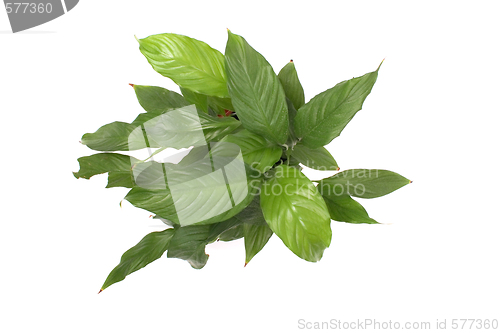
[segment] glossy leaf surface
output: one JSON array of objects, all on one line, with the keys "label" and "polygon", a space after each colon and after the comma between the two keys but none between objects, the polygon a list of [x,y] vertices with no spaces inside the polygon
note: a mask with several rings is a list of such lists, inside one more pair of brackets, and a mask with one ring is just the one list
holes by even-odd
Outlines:
[{"label": "glossy leaf surface", "polygon": [[404,177],[392,171],[375,169],[351,169],[335,174],[334,176],[321,180],[318,185],[320,190],[323,195],[342,195],[346,194],[361,198],[374,198],[384,196],[412,182]]},{"label": "glossy leaf surface", "polygon": [[298,109],[305,104],[305,100],[304,91],[302,86],[299,80],[295,66],[296,65],[291,61],[282,68],[278,75],[278,77],[284,89],[287,98],[291,100],[295,108]]},{"label": "glossy leaf surface", "polygon": [[224,56],[218,51],[201,41],[186,36],[169,33],[154,35],[139,40],[140,50],[156,72],[171,79],[179,86],[201,94],[222,97],[228,97],[226,82],[226,77],[224,67]]},{"label": "glossy leaf surface", "polygon": [[122,255],[120,262],[110,273],[101,288],[102,291],[111,285],[124,279],[128,275],[144,267],[162,256],[167,249],[174,233],[174,229],[167,229],[160,232],[153,232],[145,236],[138,244],[131,248]]},{"label": "glossy leaf surface", "polygon": [[228,31],[228,40],[226,48],[226,67],[229,93],[236,112],[244,127],[248,130],[265,137],[277,144],[285,144],[288,136],[288,111],[284,91],[278,79],[271,66],[266,59],[249,45],[244,38]]},{"label": "glossy leaf surface", "polygon": [[330,227],[330,216],[324,200],[312,182],[297,169],[285,165],[276,166],[275,176],[263,184],[260,201],[265,219],[271,229],[284,243],[289,249],[302,259],[314,262],[320,260],[324,251],[330,244],[332,235]]},{"label": "glossy leaf surface", "polygon": [[313,169],[326,171],[327,170],[338,170],[338,166],[337,163],[331,154],[324,147],[320,147],[315,149],[310,148],[300,143],[295,145],[291,154],[294,158],[305,166]]},{"label": "glossy leaf surface", "polygon": [[339,135],[345,127],[354,116],[362,107],[364,101],[370,92],[377,79],[378,74],[378,70],[368,73],[363,76],[344,81],[316,96],[298,110],[294,125],[295,133],[304,145],[314,149],[326,145]]},{"label": "glossy leaf surface", "polygon": [[225,139],[228,142],[234,143],[240,147],[245,163],[262,172],[268,170],[280,159],[282,152],[281,147],[275,144],[270,142],[263,137],[247,130],[243,130],[237,133],[228,135]]}]

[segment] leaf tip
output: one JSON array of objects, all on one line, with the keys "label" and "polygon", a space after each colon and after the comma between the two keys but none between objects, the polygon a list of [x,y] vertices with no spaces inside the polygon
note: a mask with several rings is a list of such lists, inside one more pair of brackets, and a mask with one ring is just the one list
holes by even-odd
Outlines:
[{"label": "leaf tip", "polygon": [[409,180],[409,184],[413,183],[413,181],[411,180]]},{"label": "leaf tip", "polygon": [[140,41],[136,36],[135,34],[134,37],[139,44],[140,42]]},{"label": "leaf tip", "polygon": [[101,290],[97,293],[100,294],[103,290],[104,289],[99,289]]},{"label": "leaf tip", "polygon": [[244,267],[246,267],[248,263],[249,262],[245,262]]},{"label": "leaf tip", "polygon": [[290,63],[293,63],[293,59],[290,59]]},{"label": "leaf tip", "polygon": [[339,171],[340,169],[340,167],[337,167],[336,171]]},{"label": "leaf tip", "polygon": [[134,88],[135,85],[131,83],[129,83],[130,86]]},{"label": "leaf tip", "polygon": [[386,58],[384,58],[379,65],[377,69],[377,72],[379,70],[383,63],[385,59]]}]

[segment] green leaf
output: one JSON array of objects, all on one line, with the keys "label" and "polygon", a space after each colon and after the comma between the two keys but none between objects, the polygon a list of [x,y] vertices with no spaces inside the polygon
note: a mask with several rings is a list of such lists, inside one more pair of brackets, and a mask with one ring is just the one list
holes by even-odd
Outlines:
[{"label": "green leaf", "polygon": [[144,267],[162,256],[167,249],[174,233],[174,229],[167,229],[160,232],[153,232],[145,236],[138,244],[131,248],[122,255],[120,262],[110,273],[101,288],[101,291],[113,284],[123,280],[128,275]]},{"label": "green leaf", "polygon": [[261,224],[263,225],[246,223],[243,226],[243,232],[245,243],[245,249],[246,253],[245,266],[247,265],[256,254],[262,250],[262,249],[267,243],[273,233],[267,224]]},{"label": "green leaf", "polygon": [[226,242],[236,240],[241,238],[244,236],[243,231],[244,224],[239,224],[225,231],[221,234],[220,233],[219,239],[220,241],[224,241]]},{"label": "green leaf", "polygon": [[312,149],[300,143],[295,145],[291,154],[291,156],[296,159],[305,166],[313,169],[325,171],[328,170],[339,170],[337,163],[328,150],[323,147]]},{"label": "green leaf", "polygon": [[119,187],[131,188],[135,186],[135,184],[133,174],[131,170],[127,171],[116,172],[112,171],[108,173],[108,183],[106,187],[106,188]]},{"label": "green leaf", "polygon": [[287,98],[286,99],[288,109],[289,127],[289,133],[287,143],[286,143],[288,147],[293,147],[297,143],[298,139],[294,131],[294,123],[297,112],[291,100]]},{"label": "green leaf", "polygon": [[286,103],[284,90],[272,68],[265,58],[250,46],[243,37],[228,32],[228,40],[226,48],[226,68],[228,80],[228,90],[237,115],[245,128],[270,140],[281,145],[286,143],[288,135],[288,111]]},{"label": "green leaf", "polygon": [[363,76],[344,81],[316,96],[298,110],[294,125],[295,133],[304,145],[314,149],[326,145],[339,135],[348,123],[361,108],[364,101],[369,94],[376,81],[378,74],[379,67],[376,71],[368,73]]},{"label": "green leaf", "polygon": [[243,130],[237,133],[228,135],[224,140],[238,145],[240,148],[245,162],[253,168],[262,172],[268,171],[281,157],[282,151],[281,147],[268,141],[263,137],[247,130]]},{"label": "green leaf", "polygon": [[208,113],[208,100],[207,96],[202,94],[196,93],[188,89],[184,88],[180,88],[182,94],[184,97],[188,102],[197,105],[195,106],[204,112],[204,113]]},{"label": "green leaf", "polygon": [[209,115],[204,114],[200,113],[199,116],[200,122],[207,142],[214,141],[219,141],[227,135],[233,132],[237,128],[242,124],[232,117],[216,118]]},{"label": "green leaf", "polygon": [[[82,136],[81,143],[94,150],[101,151],[126,151],[131,150],[129,146],[129,136],[137,126],[132,125],[128,123],[117,121],[100,127],[95,133],[87,133]],[[147,146],[135,147],[132,148],[139,149],[143,148]]]},{"label": "green leaf", "polygon": [[138,101],[144,110],[151,113],[160,114],[172,109],[180,108],[189,105],[191,101],[175,92],[160,87],[154,86],[132,85],[136,94]]},{"label": "green leaf", "polygon": [[100,151],[123,151],[136,150],[148,147],[153,148],[167,147],[172,148],[186,148],[193,145],[197,145],[212,141],[218,141],[239,127],[241,123],[232,117],[218,118],[210,116],[202,112],[193,112],[194,105],[176,109],[171,109],[162,114],[146,113],[141,114],[130,124],[122,122],[114,122],[103,126],[94,133],[88,133],[83,135],[81,142],[92,149]]},{"label": "green leaf", "polygon": [[219,240],[224,241],[229,241],[245,237],[245,247],[246,255],[245,266],[249,263],[252,258],[264,247],[273,233],[265,220],[260,204],[259,196],[255,196],[252,202],[242,211],[228,220],[224,222],[231,226],[228,230],[220,234]]},{"label": "green leaf", "polygon": [[177,227],[175,233],[171,240],[167,254],[167,258],[179,258],[188,261],[193,268],[200,269],[204,267],[208,259],[208,256],[205,252],[205,247],[207,244],[207,239],[209,236],[211,227],[208,225],[203,225],[199,226]]},{"label": "green leaf", "polygon": [[187,101],[194,104],[201,110],[205,113],[209,113],[209,108],[217,114],[225,117],[225,110],[234,110],[230,98],[222,98],[200,94],[189,90],[185,88],[181,88],[181,91]]},{"label": "green leaf", "polygon": [[212,96],[223,97],[228,97],[226,81],[224,58],[222,54],[205,43],[190,37],[169,33],[150,36],[139,40],[140,50],[154,69],[156,71],[162,75],[168,77],[181,87],[186,88],[194,92]]},{"label": "green leaf", "polygon": [[127,172],[130,174],[132,165],[138,161],[138,160],[133,157],[115,153],[100,153],[89,156],[82,157],[78,159],[80,170],[73,173],[76,178],[81,178],[90,179],[92,176],[109,172]]},{"label": "green leaf", "polygon": [[284,89],[287,98],[291,100],[295,108],[298,109],[305,104],[305,100],[304,91],[302,86],[298,78],[297,72],[294,64],[292,60],[282,68],[278,75],[278,77]]},{"label": "green leaf", "polygon": [[261,193],[260,202],[265,219],[271,229],[284,243],[287,247],[299,257],[312,262],[319,261],[325,249],[329,246],[331,241],[330,216],[324,200],[312,182],[297,169],[283,165],[276,167],[275,176],[263,184]]},{"label": "green leaf", "polygon": [[254,179],[255,176],[250,168],[246,168],[241,159],[238,147],[230,143],[212,144],[212,148],[204,154],[200,147],[195,153],[189,154],[177,164],[163,164],[145,163],[139,164],[135,171],[139,174],[136,180],[139,187],[133,188],[127,195],[125,199],[135,206],[146,210],[177,224],[208,224],[226,220],[240,212],[252,201],[255,192],[260,189],[260,179]]},{"label": "green leaf", "polygon": [[355,197],[364,198],[374,198],[384,196],[410,183],[408,179],[396,173],[387,170],[371,169],[351,169],[335,174],[334,176],[324,179],[319,182],[318,187],[323,195],[342,195],[347,194]]},{"label": "green leaf", "polygon": [[362,205],[353,199],[348,195],[343,195],[339,196],[332,194],[330,195],[323,195],[323,197],[330,213],[331,219],[341,222],[355,223],[359,223],[378,224],[378,222],[368,216],[368,214]]}]

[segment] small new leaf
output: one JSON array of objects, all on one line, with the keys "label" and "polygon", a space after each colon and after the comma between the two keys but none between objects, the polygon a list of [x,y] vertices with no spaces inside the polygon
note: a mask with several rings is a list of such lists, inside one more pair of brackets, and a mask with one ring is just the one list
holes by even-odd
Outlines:
[{"label": "small new leaf", "polygon": [[304,91],[302,86],[299,80],[295,66],[296,65],[291,61],[282,68],[278,75],[278,77],[284,89],[287,98],[291,100],[294,106],[297,110],[305,104],[305,100]]}]

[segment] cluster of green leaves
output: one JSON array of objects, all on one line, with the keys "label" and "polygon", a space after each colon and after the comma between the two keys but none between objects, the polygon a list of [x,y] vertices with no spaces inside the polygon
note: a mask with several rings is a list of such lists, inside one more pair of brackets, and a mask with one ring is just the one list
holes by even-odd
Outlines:
[{"label": "cluster of green leaves", "polygon": [[[139,102],[145,111],[130,123],[114,122],[103,126],[95,132],[83,135],[81,142],[99,153],[79,159],[80,171],[74,173],[75,177],[88,179],[97,174],[108,173],[108,187],[120,187],[131,188],[125,198],[133,205],[151,212],[168,226],[165,231],[149,233],[136,245],[124,253],[119,264],[112,270],[101,289],[102,290],[167,253],[167,257],[187,260],[195,269],[203,268],[207,261],[206,245],[217,240],[228,241],[243,238],[246,252],[245,265],[264,247],[272,235],[276,234],[291,251],[301,258],[312,262],[319,261],[331,241],[331,220],[352,223],[377,223],[353,197],[372,198],[383,196],[409,183],[408,179],[396,173],[384,170],[357,169],[344,171],[314,183],[301,172],[303,166],[319,170],[339,170],[336,161],[324,147],[340,134],[346,125],[361,108],[376,81],[379,69],[359,77],[344,81],[319,94],[306,103],[303,90],[293,62],[287,63],[277,75],[263,56],[250,46],[244,38],[229,31],[225,55],[196,39],[171,33],[155,35],[139,40],[140,50],[156,72],[173,80],[180,88],[182,95],[160,87],[132,85]],[[235,207],[220,215],[188,226],[181,226],[176,218],[173,198],[168,188],[148,189],[136,185],[132,169],[141,161],[116,152],[134,150],[146,147],[164,149],[166,144],[130,139],[131,133],[147,121],[165,113],[195,104],[206,140],[210,142],[227,141],[240,146],[245,164],[260,173],[251,179],[253,183],[248,197]],[[186,158],[196,164],[196,147]],[[172,139],[162,141],[175,148],[175,135]],[[196,189],[191,189],[192,197],[198,196]]]}]

